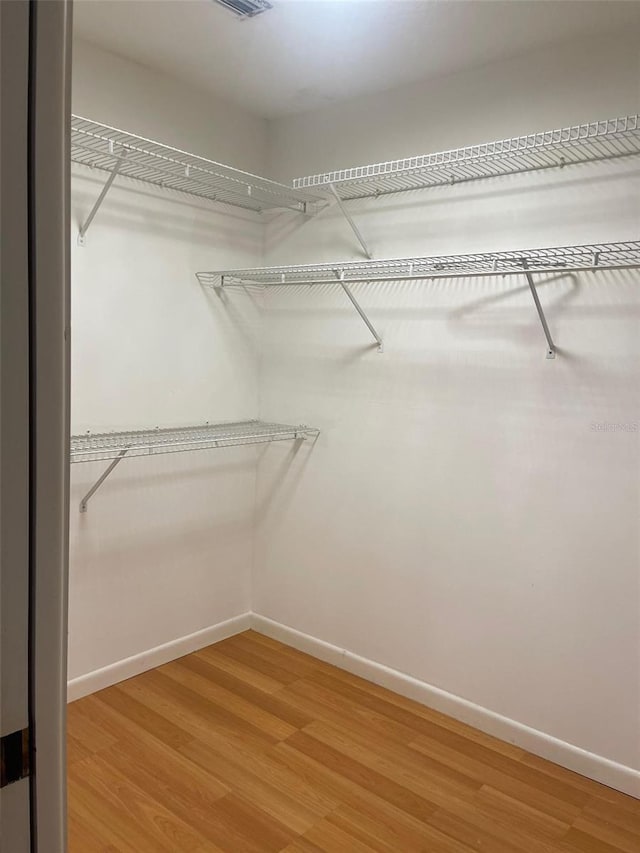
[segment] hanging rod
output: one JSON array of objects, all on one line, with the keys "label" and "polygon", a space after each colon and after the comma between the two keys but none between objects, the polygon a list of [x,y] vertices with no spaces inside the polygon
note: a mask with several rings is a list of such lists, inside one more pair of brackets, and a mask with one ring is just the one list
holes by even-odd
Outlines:
[{"label": "hanging rod", "polygon": [[[368,284],[378,282],[405,282],[444,279],[504,276],[520,276],[526,278],[547,340],[547,358],[554,358],[556,350],[537,293],[533,276],[538,275],[635,269],[640,268],[640,241],[621,242],[497,252],[361,261],[334,262],[330,263],[198,272],[196,277],[204,287],[223,288],[256,285],[267,287],[298,286],[319,286],[337,282],[345,289],[348,284]],[[383,342],[359,305],[351,300],[381,348]]]},{"label": "hanging rod", "polygon": [[86,512],[88,501],[117,466],[125,457],[144,456],[236,446],[240,446],[286,440],[301,440],[318,435],[320,430],[303,425],[291,425],[252,420],[246,421],[172,428],[76,435],[71,437],[70,454],[71,463],[111,460],[110,464],[82,499],[80,503],[80,512]]},{"label": "hanging rod", "polygon": [[557,129],[429,154],[317,174],[295,179],[292,184],[296,189],[334,190],[341,200],[373,197],[506,175],[552,169],[582,163],[616,159],[640,154],[640,115],[636,114]]},{"label": "hanging rod", "polygon": [[90,222],[103,200],[116,174],[158,187],[176,190],[189,195],[257,212],[276,209],[287,209],[310,214],[326,203],[324,196],[295,188],[221,164],[107,125],[74,115],[71,121],[71,161],[92,167],[108,174],[107,182],[89,219],[83,225],[80,233],[83,239]]}]

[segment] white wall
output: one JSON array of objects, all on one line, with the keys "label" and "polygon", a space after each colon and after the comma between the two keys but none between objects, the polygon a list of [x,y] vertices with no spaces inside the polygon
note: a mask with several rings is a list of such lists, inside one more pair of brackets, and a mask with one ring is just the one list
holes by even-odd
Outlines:
[{"label": "white wall", "polygon": [[474,70],[336,104],[312,113],[302,113],[270,122],[268,139],[269,155],[268,166],[276,180],[285,180],[329,170],[401,158],[539,131],[541,118],[545,128],[561,127],[602,117],[635,113],[640,92],[637,38],[635,33],[624,36],[587,39],[558,45]]},{"label": "white wall", "polygon": [[[215,293],[203,290],[195,278],[196,270],[258,263],[262,250],[262,226],[257,216],[193,201],[181,195],[146,189],[118,178],[90,228],[84,249],[76,245],[77,226],[88,215],[105,176],[74,166],[72,185],[72,432],[182,425],[257,417],[258,411],[257,369],[260,314],[251,298],[240,298],[227,308]],[[78,513],[79,500],[106,467],[106,462],[72,465],[69,677],[74,679],[249,611],[252,560],[256,449],[234,449],[125,460],[91,500],[87,514]],[[75,45],[73,86],[74,112],[255,170],[264,167],[264,122],[116,56],[82,43]]]},{"label": "white wall", "polygon": [[120,128],[250,172],[265,174],[267,151],[267,122],[235,105],[208,92],[200,91],[177,80],[79,39],[73,39],[73,110],[75,114]]},{"label": "white wall", "polygon": [[[639,587],[640,423],[640,281],[637,272],[562,277],[539,288],[560,353],[555,361],[545,360],[545,341],[524,280],[480,279],[353,288],[385,338],[385,354],[377,353],[362,322],[336,287],[272,290],[267,300],[261,384],[262,416],[288,418],[301,411],[323,433],[314,449],[291,460],[285,447],[261,460],[258,480],[259,534],[254,581],[254,611],[309,635],[405,673],[557,739],[626,766],[640,770],[640,591]],[[271,171],[280,178],[419,153],[640,110],[640,65],[637,39],[567,45],[447,79],[278,121],[271,126]],[[640,226],[640,166],[629,160],[353,203],[350,208],[377,257],[502,249],[638,238]],[[353,236],[335,209],[306,224],[281,220],[269,228],[267,262],[308,262],[360,256]],[[598,432],[592,423],[636,424],[633,432]]]}]

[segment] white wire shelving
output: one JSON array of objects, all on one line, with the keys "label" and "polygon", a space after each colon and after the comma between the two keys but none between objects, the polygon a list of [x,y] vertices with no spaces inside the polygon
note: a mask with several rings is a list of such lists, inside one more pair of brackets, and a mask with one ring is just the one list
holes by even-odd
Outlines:
[{"label": "white wire shelving", "polygon": [[202,285],[214,288],[223,288],[256,285],[264,287],[340,285],[358,312],[382,351],[382,339],[370,322],[348,287],[352,284],[369,284],[377,282],[406,282],[438,279],[467,278],[494,276],[524,276],[527,280],[548,344],[547,357],[555,358],[555,349],[536,290],[533,275],[633,269],[640,268],[640,241],[619,242],[509,251],[376,260],[343,261],[316,264],[208,271],[195,274]]},{"label": "white wire shelving", "polygon": [[640,241],[621,242],[494,252],[404,258],[330,262],[315,264],[233,269],[196,273],[200,283],[210,287],[242,286],[248,284],[267,286],[319,285],[343,280],[348,283],[369,283],[377,281],[397,281],[501,275],[522,275],[525,261],[530,272],[569,271],[633,268],[640,266]]},{"label": "white wire shelving", "polygon": [[85,434],[72,436],[70,447],[70,462],[75,463],[110,460],[110,464],[80,502],[80,511],[85,512],[90,499],[124,457],[143,456],[268,443],[279,441],[303,440],[317,437],[320,430],[304,425],[292,425],[254,420],[245,421],[191,426],[176,428],[158,428],[147,430]]},{"label": "white wire shelving", "polygon": [[300,190],[323,190],[333,192],[342,200],[376,197],[384,195],[494,177],[563,167],[569,165],[622,158],[640,154],[640,115],[631,115],[615,118],[424,155],[317,174],[295,179],[292,186]]},{"label": "white wire shelving", "polygon": [[80,229],[80,243],[84,240],[85,234],[114,180],[118,175],[144,183],[181,192],[199,198],[231,205],[248,210],[259,212],[277,209],[287,209],[311,214],[325,198],[312,192],[286,185],[230,167],[89,119],[74,115],[71,120],[71,161],[108,173],[107,181],[93,209]]}]

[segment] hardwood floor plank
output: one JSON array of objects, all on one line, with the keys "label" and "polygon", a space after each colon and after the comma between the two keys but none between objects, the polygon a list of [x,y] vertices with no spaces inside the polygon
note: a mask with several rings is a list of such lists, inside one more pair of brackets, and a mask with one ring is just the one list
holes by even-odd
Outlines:
[{"label": "hardwood floor plank", "polygon": [[[404,710],[435,724],[441,728],[454,732],[472,741],[485,746],[510,757],[519,758],[526,754],[522,749],[471,727],[442,713],[403,696],[379,685],[335,667],[322,671],[326,677]],[[326,680],[322,678],[322,684],[331,684]],[[320,683],[320,679],[316,679],[316,683]]]},{"label": "hardwood floor plank", "polygon": [[[622,848],[612,845],[594,837],[590,834],[571,828],[563,841],[561,849],[567,853],[576,853],[577,850],[581,853],[621,853]],[[637,853],[637,848],[631,852]]]},{"label": "hardwood floor plank", "polygon": [[338,809],[328,816],[327,820],[346,830],[377,850],[393,853],[400,851],[404,853],[421,853],[426,850],[435,853],[468,853],[473,849],[445,835],[433,827],[423,824],[418,831],[412,831],[396,822],[392,826],[375,815],[365,814],[360,810],[346,806]]},{"label": "hardwood floor plank", "polygon": [[[151,766],[161,765],[172,769],[175,765],[177,773],[181,773],[181,765],[177,759],[176,742],[173,737],[170,743],[164,742],[157,731],[149,731],[111,707],[103,701],[105,690],[82,700],[82,711],[92,718],[104,731],[110,733],[117,743],[108,749],[117,749],[131,757],[139,755],[146,765]],[[185,743],[192,739],[187,732],[179,741]],[[102,755],[110,750],[98,753]],[[115,688],[108,688],[109,692]]]},{"label": "hardwood floor plank", "polygon": [[344,724],[350,726],[359,725],[371,735],[393,740],[399,743],[408,744],[418,736],[417,731],[367,708],[363,708],[356,703],[327,688],[317,685],[312,680],[298,680],[288,685],[277,693],[276,696],[294,705],[310,717],[307,724],[319,718],[338,725]]},{"label": "hardwood floor plank", "polygon": [[[465,749],[482,751],[495,755],[496,751],[474,739],[466,737],[466,728],[463,734],[450,727],[442,725],[441,715],[434,712],[427,714],[420,712],[417,703],[406,704],[409,700],[399,704],[394,694],[381,688],[376,691],[360,687],[361,679],[354,680],[354,683],[342,677],[320,673],[315,677],[315,682],[358,704],[362,707],[367,708],[416,732],[417,736],[423,735],[455,744],[464,745]],[[496,752],[498,756],[509,757],[500,752]]]},{"label": "hardwood floor plank", "polygon": [[206,746],[212,756],[220,755],[237,766],[242,771],[248,770],[259,779],[279,791],[292,797],[306,809],[321,817],[336,808],[338,801],[334,796],[306,783],[300,776],[283,765],[273,750],[269,750],[258,753],[251,745],[237,741],[232,743],[225,737],[209,735]]},{"label": "hardwood floor plank", "polygon": [[351,808],[357,813],[381,822],[391,830],[398,832],[414,841],[417,849],[422,849],[429,837],[430,831],[426,823],[397,807],[375,791],[357,784],[312,758],[292,748],[286,742],[277,745],[273,751],[280,761],[317,790],[333,795],[338,798],[342,805]]},{"label": "hardwood floor plank", "polygon": [[91,782],[97,790],[99,784],[102,797],[113,797],[112,802],[127,808],[135,820],[149,828],[159,844],[172,851],[188,853],[207,840],[191,825],[189,815],[179,816],[172,810],[168,809],[145,789],[138,786],[132,778],[132,768],[126,766],[123,773],[108,763],[103,755],[96,755],[85,770],[91,778]]},{"label": "hardwood floor plank", "polygon": [[[401,747],[397,747],[398,756],[397,760],[376,745],[375,749],[369,749],[353,741],[345,734],[321,723],[316,723],[303,730],[307,733],[399,784],[422,796],[439,807],[452,813],[456,820],[467,821],[475,826],[476,830],[494,838],[504,836],[501,827],[506,809],[501,809],[495,805],[491,809],[477,798],[480,792],[476,784],[460,786],[428,770],[423,774],[405,763],[400,756]],[[542,833],[537,823],[531,819],[527,820],[513,807],[507,821],[517,827],[519,841],[522,850],[540,850],[551,849],[544,843],[550,831],[547,825]],[[560,837],[568,828],[568,824],[556,823],[554,837]],[[433,820],[427,819],[428,825],[434,825]],[[545,818],[541,814],[540,822]]]},{"label": "hardwood floor plank", "polygon": [[84,706],[79,703],[70,703],[67,708],[68,723],[73,733],[72,737],[75,744],[83,749],[87,756],[112,746],[116,743],[117,737],[109,733],[96,723],[91,716],[85,713]]},{"label": "hardwood floor plank", "polygon": [[[500,831],[479,813],[470,809],[465,819],[458,813],[454,814],[444,809],[440,809],[430,818],[430,825],[439,830],[447,837],[472,849],[489,853],[524,853],[532,848],[520,846],[521,840],[514,831],[513,837],[500,837]],[[548,848],[541,844],[536,853],[547,853]]]},{"label": "hardwood floor plank", "polygon": [[408,788],[426,798],[438,808],[451,803],[452,800],[460,799],[470,802],[476,792],[480,790],[480,783],[434,762],[429,763],[415,760],[415,754],[408,750],[404,753],[401,745],[396,744],[386,748],[377,742],[374,746],[357,732],[343,730],[319,720],[305,728],[303,732],[333,749],[384,776],[391,781]]},{"label": "hardwood floor plank", "polygon": [[87,814],[77,807],[75,795],[71,800],[68,812],[67,832],[68,836],[68,853],[118,853],[118,849],[112,844],[106,844],[91,827]]},{"label": "hardwood floor plank", "polygon": [[280,698],[277,694],[267,693],[215,666],[212,662],[194,654],[181,658],[180,662],[182,666],[207,679],[213,681],[230,692],[245,699],[253,705],[261,707],[272,715],[295,728],[302,728],[311,722],[316,717],[299,711],[288,702]]},{"label": "hardwood floor plank", "polygon": [[284,827],[296,834],[303,834],[327,813],[328,809],[314,808],[297,796],[295,786],[286,792],[279,789],[252,772],[251,763],[240,764],[228,759],[221,751],[212,749],[210,745],[194,741],[181,749],[181,753],[200,766],[208,770],[224,783],[230,791],[250,802],[259,803],[262,810]]},{"label": "hardwood floor plank", "polygon": [[198,694],[156,671],[151,671],[136,679],[121,685],[121,689],[137,701],[168,721],[174,719],[187,735],[186,741],[197,738],[206,740],[210,732],[225,732],[229,737],[243,739],[253,744],[256,749],[263,749],[278,741],[256,727],[236,716],[220,706],[209,702]]},{"label": "hardwood floor plank", "polygon": [[326,851],[307,840],[303,838],[299,838],[280,852],[283,853],[326,853]]},{"label": "hardwood floor plank", "polygon": [[229,639],[233,646],[240,648],[269,663],[296,676],[297,679],[312,677],[318,672],[321,662],[309,656],[305,656],[280,644],[273,643],[270,645],[266,645],[260,641],[260,635],[252,631],[248,631]]},{"label": "hardwood floor plank", "polygon": [[250,724],[275,740],[283,740],[294,732],[297,728],[273,715],[260,705],[252,703],[220,686],[214,681],[193,671],[177,661],[158,668],[157,672],[165,675],[196,693],[217,707],[225,708],[232,714]]},{"label": "hardwood floor plank", "polygon": [[164,753],[127,741],[100,754],[101,759],[110,767],[127,777],[132,782],[182,819],[187,818],[189,811],[197,808],[206,810],[216,801],[231,791],[219,778],[205,770],[178,751]]},{"label": "hardwood floor plank", "polygon": [[232,638],[217,644],[217,651],[221,654],[242,665],[278,682],[283,686],[293,681],[299,677],[288,667],[284,667],[269,661],[267,656],[261,656],[251,651],[245,649]]},{"label": "hardwood floor plank", "polygon": [[516,825],[521,827],[532,835],[554,841],[561,839],[567,832],[570,825],[565,821],[557,818],[535,805],[531,801],[527,803],[516,797],[510,796],[505,792],[486,785],[481,788],[476,797],[476,802],[486,815],[507,826]]},{"label": "hardwood floor plank", "polygon": [[[571,785],[533,768],[527,768],[519,761],[468,740],[452,732],[433,731],[429,736],[430,740],[438,740],[455,750],[476,761],[495,769],[516,780],[523,781],[530,786],[566,805],[581,808],[585,806],[589,799],[587,794]],[[413,742],[412,747],[428,754],[431,745],[420,736]]]},{"label": "hardwood floor plank", "polygon": [[318,823],[302,837],[316,845],[319,849],[328,853],[374,853],[381,850],[386,853],[379,845],[374,846],[359,839],[348,829],[343,828],[328,820],[324,820]]},{"label": "hardwood floor plank", "polygon": [[267,693],[273,693],[283,688],[283,682],[277,680],[218,651],[217,646],[213,645],[195,653],[197,657],[210,662],[224,671]]},{"label": "hardwood floor plank", "polygon": [[611,803],[636,813],[638,808],[639,800],[631,796],[598,782],[538,756],[524,752],[519,761],[526,767],[531,767],[562,782],[601,800]]},{"label": "hardwood floor plank", "polygon": [[107,841],[126,853],[131,850],[160,851],[168,853],[186,853],[201,845],[204,839],[189,826],[176,818],[145,792],[139,789],[125,777],[105,765],[101,757],[96,755],[86,761],[82,766],[76,765],[69,773],[70,796],[83,802],[90,815],[90,825],[95,821],[105,835]]},{"label": "hardwood floor plank", "polygon": [[294,835],[266,813],[258,805],[231,793],[216,803],[212,811],[218,835],[216,842],[223,850],[229,853],[277,853],[294,840]]},{"label": "hardwood floor plank", "polygon": [[93,752],[82,744],[73,734],[67,734],[67,762],[69,766],[83,761],[91,756]]},{"label": "hardwood floor plank", "polygon": [[[636,833],[610,823],[596,820],[586,815],[575,819],[572,829],[598,841],[611,845],[614,849],[628,853],[637,853],[640,849],[640,836]],[[569,832],[566,837],[571,837]]]},{"label": "hardwood floor plank", "polygon": [[301,731],[290,737],[285,743],[291,747],[320,763],[364,789],[374,792],[398,808],[424,822],[437,809],[437,805],[370,768]]},{"label": "hardwood floor plank", "polygon": [[638,836],[638,848],[640,851],[640,802],[629,797],[624,804],[610,802],[595,796],[587,804],[582,812],[583,816],[595,822],[619,827]]},{"label": "hardwood floor plank", "polygon": [[421,737],[408,747],[436,759],[440,762],[466,775],[480,783],[520,801],[521,803],[530,805],[568,825],[581,813],[581,807],[561,800],[541,788],[539,784],[535,787],[530,784],[488,764],[472,757],[463,749],[459,747],[456,749],[433,738]]},{"label": "hardwood floor plank", "polygon": [[139,728],[166,744],[176,747],[189,741],[191,737],[184,729],[177,725],[170,719],[166,718],[128,694],[127,690],[129,684],[135,682],[135,678],[96,694],[95,700],[107,706]]}]

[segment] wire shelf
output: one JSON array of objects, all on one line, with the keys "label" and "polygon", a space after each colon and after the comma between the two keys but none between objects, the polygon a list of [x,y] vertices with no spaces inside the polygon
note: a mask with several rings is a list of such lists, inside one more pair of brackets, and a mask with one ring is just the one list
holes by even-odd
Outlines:
[{"label": "wire shelf", "polygon": [[404,159],[328,172],[295,179],[292,185],[298,189],[328,189],[332,184],[342,200],[372,197],[505,175],[562,167],[567,165],[614,159],[640,154],[640,115],[622,117],[600,121]]},{"label": "wire shelf", "polygon": [[252,420],[247,421],[173,428],[77,435],[71,437],[70,461],[74,463],[117,459],[125,455],[129,457],[170,453],[263,443],[285,440],[292,440],[318,436],[319,430],[302,425],[298,426]]},{"label": "wire shelf", "polygon": [[403,281],[500,275],[523,275],[525,269],[530,273],[640,268],[640,241],[630,241],[562,247],[530,249],[514,251],[362,261],[339,261],[330,263],[200,272],[196,274],[201,284],[211,287],[258,285],[270,287],[298,285],[317,285],[340,282],[351,283],[368,283],[378,281]]},{"label": "wire shelf", "polygon": [[196,197],[224,203],[252,211],[286,208],[301,212],[313,212],[315,205],[324,200],[319,196],[272,181],[91,120],[73,115],[71,123],[71,161],[109,172],[118,166],[118,174],[155,186],[176,190]]}]

